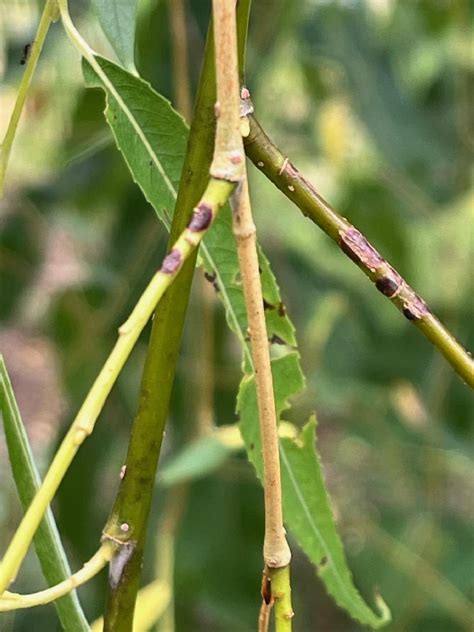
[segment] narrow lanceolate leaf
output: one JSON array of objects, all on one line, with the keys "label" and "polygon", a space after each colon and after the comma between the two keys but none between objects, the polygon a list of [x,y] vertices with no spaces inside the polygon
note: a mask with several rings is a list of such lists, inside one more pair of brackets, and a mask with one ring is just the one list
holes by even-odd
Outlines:
[{"label": "narrow lanceolate leaf", "polygon": [[[13,474],[21,502],[24,508],[28,507],[40,484],[40,478],[36,468],[31,450],[4,361],[0,354],[0,410],[3,421],[7,446]],[[38,530],[34,540],[35,548],[46,580],[50,586],[65,580],[72,574],[58,532],[51,510],[48,510]],[[74,591],[54,602],[63,629],[70,632],[82,632],[91,631],[80,605],[76,592]]]},{"label": "narrow lanceolate leaf", "polygon": [[[187,128],[181,116],[172,109],[171,105],[145,82],[105,59],[97,57],[98,62],[113,86],[115,95],[106,89],[107,106],[105,114],[114,136],[134,179],[165,225],[169,227],[186,145]],[[386,612],[379,617],[367,606],[354,586],[335,527],[321,475],[310,486],[307,472],[321,472],[315,452],[299,440],[294,446],[285,439],[281,444],[282,468],[284,479],[284,500],[286,523],[312,562],[318,567],[324,557],[330,561],[325,572],[319,573],[336,601],[356,619],[373,627],[379,627],[389,618]],[[260,443],[257,407],[252,375],[253,369],[247,334],[247,320],[229,209],[223,209],[201,247],[201,254],[208,277],[215,286],[224,305],[228,323],[241,342],[244,356],[244,375],[239,392],[239,406],[242,432],[249,457],[261,474]],[[274,343],[296,346],[294,330],[281,300],[279,290],[267,260],[260,251],[260,266],[269,339]],[[287,399],[303,388],[303,379],[297,353],[288,353],[272,363],[275,369],[277,407],[279,412],[288,407]],[[84,72],[87,85],[103,87],[101,82],[88,65],[84,63]],[[310,441],[304,433],[301,438]]]},{"label": "narrow lanceolate leaf", "polygon": [[[329,592],[338,604],[362,624],[377,628],[390,621],[390,612],[381,597],[375,598],[381,615],[375,614],[367,605],[356,588],[345,558],[342,542],[337,532],[315,444],[316,420],[312,419],[306,425],[297,438],[280,438],[280,450],[284,515],[285,522],[301,548],[315,565]],[[261,442],[257,416],[255,382],[253,376],[247,376],[243,379],[238,399],[238,409],[241,419],[240,427],[250,460],[256,468],[259,478],[263,480],[263,465],[261,451]],[[298,353],[292,352],[272,362],[277,412],[278,416],[289,407],[288,398],[301,391],[304,386],[304,379],[300,366]]]},{"label": "narrow lanceolate leaf", "polygon": [[[186,148],[188,128],[183,118],[173,109],[168,101],[154,91],[148,83],[132,75],[111,62],[100,57],[95,57],[98,62],[126,106],[126,111],[110,93],[106,91],[107,97],[106,118],[133,177],[165,226],[169,229]],[[219,215],[200,250],[208,277],[215,286],[224,305],[228,323],[243,345],[247,367],[250,366],[250,352],[245,340],[247,333],[247,320],[242,288],[239,278],[239,268],[232,230],[230,210],[227,206]],[[261,254],[260,259],[269,338],[291,345],[295,344],[294,330],[281,303],[275,281],[266,258]],[[84,61],[84,72],[86,84],[91,87],[103,87],[100,81],[88,64]]]},{"label": "narrow lanceolate leaf", "polygon": [[136,23],[137,0],[93,0],[94,6],[103,30],[121,63],[128,69],[132,71],[135,71],[134,58],[135,35]]}]

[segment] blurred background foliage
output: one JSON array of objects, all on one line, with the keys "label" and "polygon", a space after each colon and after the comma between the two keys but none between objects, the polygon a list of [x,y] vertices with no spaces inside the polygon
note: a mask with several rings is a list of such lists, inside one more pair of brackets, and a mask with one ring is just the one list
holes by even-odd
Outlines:
[{"label": "blurred background foliage", "polygon": [[[275,140],[335,207],[355,223],[401,272],[463,343],[473,349],[473,198],[470,186],[474,73],[471,3],[467,0],[268,0],[254,3],[251,20],[247,79],[260,121]],[[388,631],[452,632],[469,629],[469,604],[473,591],[473,549],[472,396],[430,344],[373,289],[362,274],[260,174],[251,170],[252,193],[260,239],[278,277],[288,311],[296,324],[308,388],[294,403],[290,419],[300,425],[315,408],[319,419],[319,446],[338,524],[358,587],[369,599],[378,588],[393,611]],[[134,183],[114,146],[103,116],[103,93],[84,89],[79,61],[58,23],[50,31],[14,145],[0,215],[0,341],[38,463],[43,471],[112,345],[116,331],[164,254],[166,234]],[[252,631],[258,606],[263,522],[261,490],[244,456],[231,451],[215,472],[192,481],[182,499],[182,515],[177,532],[175,582],[176,630]],[[81,449],[56,498],[54,510],[73,568],[79,567],[95,550],[118,485],[118,474],[125,455],[148,335],[146,331],[112,393],[94,435]],[[196,396],[203,383],[200,339],[202,305],[195,287],[187,322],[162,460],[167,461],[193,435]],[[26,0],[0,0],[0,135],[5,131],[23,68],[20,64],[24,45],[33,39],[41,4]],[[164,0],[140,0],[135,60],[140,74],[172,101],[174,94],[168,9]],[[296,632],[313,630],[347,632],[359,628],[331,603],[308,561],[294,549],[293,582]],[[240,351],[216,301],[213,334],[213,422],[219,425],[235,422],[235,397],[240,375]],[[3,551],[21,515],[3,443],[0,447],[0,547]],[[211,2],[187,0],[192,83],[196,87]],[[0,627],[4,632],[51,631],[59,629],[53,606],[1,616]],[[89,43],[106,56],[112,54],[87,0],[70,3],[73,16]],[[143,576],[153,578],[154,557],[168,492],[158,484]],[[90,621],[102,612],[105,582],[102,576],[79,592]],[[17,585],[22,593],[44,586],[35,555],[29,555]]]}]

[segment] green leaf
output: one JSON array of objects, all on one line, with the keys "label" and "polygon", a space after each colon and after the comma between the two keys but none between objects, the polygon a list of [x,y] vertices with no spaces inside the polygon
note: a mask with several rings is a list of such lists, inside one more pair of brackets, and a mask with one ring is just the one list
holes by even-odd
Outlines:
[{"label": "green leaf", "polygon": [[[223,464],[234,451],[239,448],[230,447],[220,440],[218,436],[210,435],[198,439],[187,445],[160,468],[158,475],[158,482],[166,486],[168,486],[203,477],[213,472]],[[242,444],[240,449],[244,449]]]},{"label": "green leaf", "polygon": [[[175,201],[187,142],[188,128],[184,120],[171,106],[170,102],[154,91],[148,83],[132,75],[106,59],[96,56],[97,61],[125,105],[126,109],[106,90],[107,104],[105,113],[118,147],[122,153],[134,180],[139,186],[168,231]],[[247,319],[236,250],[232,230],[230,210],[227,206],[220,213],[200,249],[204,267],[215,283],[226,311],[227,322],[241,342],[247,369],[251,366],[250,350],[245,340],[247,335]],[[287,317],[281,303],[277,286],[265,256],[260,252],[260,260],[269,338],[288,343],[292,345],[296,344],[293,326]],[[103,87],[101,82],[87,62],[83,62],[85,80],[88,87]]]},{"label": "green leaf", "polygon": [[[105,90],[107,103],[105,114],[114,136],[134,179],[165,225],[169,226],[186,146],[187,127],[181,116],[174,111],[168,101],[159,95],[144,81],[128,73],[108,60],[95,57],[113,87]],[[290,492],[297,500],[297,509],[285,512],[287,524],[316,567],[324,556],[335,563],[330,565],[334,572],[320,573],[330,593],[355,619],[377,628],[388,620],[388,609],[379,619],[363,601],[353,584],[335,528],[322,481],[311,486],[307,484],[306,467],[313,471],[320,467],[315,454],[303,468],[302,463],[308,459],[308,453],[295,454],[282,442],[282,467],[284,479],[285,508],[293,501],[287,497]],[[230,210],[226,208],[222,210],[201,246],[203,264],[218,290],[218,294],[225,307],[228,324],[240,340],[244,355],[244,374],[238,398],[238,407],[241,417],[241,428],[249,457],[261,475],[260,438],[251,353],[247,337],[247,321],[237,256],[232,230]],[[275,279],[264,255],[259,253],[268,334],[271,341],[279,344],[296,345],[294,329],[286,314]],[[304,382],[297,353],[291,352],[272,362],[275,373],[275,394],[278,413],[288,407],[288,399],[303,388]],[[87,63],[83,63],[86,83],[89,87],[104,86]],[[312,541],[302,536],[305,528],[310,528]],[[313,544],[318,535],[323,538],[323,545],[318,547]],[[326,500],[326,511],[320,513],[322,497]]]},{"label": "green leaf", "polygon": [[129,70],[135,71],[134,58],[135,33],[136,25],[137,0],[93,0],[93,4],[103,30],[121,63]]},{"label": "green leaf", "polygon": [[[280,438],[280,450],[284,515],[285,523],[302,549],[317,568],[319,574],[336,603],[362,624],[377,628],[390,621],[390,612],[380,596],[375,599],[380,612],[379,617],[368,607],[355,587],[345,557],[342,543],[338,535],[315,445],[316,420],[311,419],[296,439]],[[250,460],[254,465],[261,481],[263,477],[261,441],[258,424],[257,403],[254,376],[246,376],[243,380],[238,399],[238,411],[241,417],[240,427]],[[278,416],[289,407],[288,399],[304,388],[304,378],[300,367],[298,354],[293,352],[273,361],[272,368],[275,391],[275,400]]]},{"label": "green leaf", "polygon": [[[29,506],[41,483],[17,404],[5,364],[0,354],[0,409],[4,426],[7,447],[11,464],[13,475],[21,502],[25,510]],[[50,586],[54,585],[68,578],[72,575],[60,538],[52,512],[49,508],[34,537],[34,543],[44,576]],[[72,632],[91,631],[81,607],[76,592],[74,591],[54,602],[60,620],[64,630]]]}]

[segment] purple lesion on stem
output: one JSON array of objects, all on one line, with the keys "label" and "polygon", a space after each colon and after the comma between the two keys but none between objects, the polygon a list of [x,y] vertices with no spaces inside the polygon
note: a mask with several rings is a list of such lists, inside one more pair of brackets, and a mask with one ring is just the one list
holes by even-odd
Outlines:
[{"label": "purple lesion on stem", "polygon": [[342,251],[352,260],[357,264],[368,269],[374,273],[380,265],[384,263],[384,260],[378,252],[356,228],[351,227],[348,229],[340,232],[340,240],[339,244]]},{"label": "purple lesion on stem", "polygon": [[182,259],[182,255],[178,249],[172,249],[168,255],[164,258],[161,268],[161,272],[168,274],[172,274],[177,271],[181,264]]},{"label": "purple lesion on stem", "polygon": [[211,223],[213,218],[213,212],[211,207],[204,203],[200,203],[196,209],[188,225],[189,230],[193,232],[200,232],[207,229]]},{"label": "purple lesion on stem", "polygon": [[426,304],[406,283],[398,272],[389,264],[383,258],[379,253],[356,228],[352,227],[340,232],[340,239],[339,244],[342,251],[353,261],[358,265],[371,273],[371,278],[376,274],[375,284],[378,290],[390,299],[402,299],[401,306],[402,312],[408,320],[420,320],[430,313]]}]

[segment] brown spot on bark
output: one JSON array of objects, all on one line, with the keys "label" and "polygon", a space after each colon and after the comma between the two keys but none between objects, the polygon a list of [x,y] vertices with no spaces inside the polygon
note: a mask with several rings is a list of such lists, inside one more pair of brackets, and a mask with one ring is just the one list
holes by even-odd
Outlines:
[{"label": "brown spot on bark", "polygon": [[188,225],[189,230],[193,232],[200,232],[208,228],[212,221],[213,215],[212,208],[208,205],[204,203],[199,204],[192,217]]},{"label": "brown spot on bark", "polygon": [[384,276],[379,279],[375,282],[376,287],[381,293],[390,298],[394,296],[398,292],[400,288],[400,280],[391,276]]},{"label": "brown spot on bark", "polygon": [[182,257],[180,251],[174,248],[165,258],[161,267],[161,272],[168,274],[172,274],[177,271],[180,266]]},{"label": "brown spot on bark", "polygon": [[356,228],[352,227],[340,233],[340,248],[348,257],[356,263],[374,272],[384,261],[378,252]]},{"label": "brown spot on bark", "polygon": [[428,315],[429,311],[427,306],[424,302],[418,295],[414,294],[412,298],[404,302],[403,313],[408,320],[419,320],[427,315]]}]

